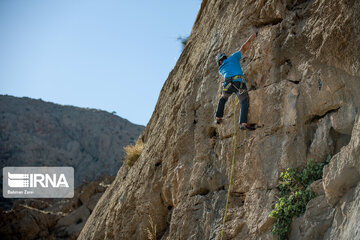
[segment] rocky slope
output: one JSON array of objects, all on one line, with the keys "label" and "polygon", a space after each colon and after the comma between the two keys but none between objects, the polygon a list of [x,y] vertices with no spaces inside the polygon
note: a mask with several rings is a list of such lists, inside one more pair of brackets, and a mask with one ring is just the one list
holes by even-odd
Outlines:
[{"label": "rocky slope", "polygon": [[0,234],[3,239],[25,239],[29,240],[34,239],[76,239],[90,214],[106,189],[114,179],[113,175],[106,177],[100,177],[93,181],[80,184],[74,191],[74,197],[71,199],[30,199],[16,200],[13,208],[9,211],[2,211],[0,208]]},{"label": "rocky slope", "polygon": [[75,184],[77,185],[84,181],[94,180],[98,176],[115,175],[123,160],[123,147],[135,141],[143,130],[143,126],[133,124],[126,120],[104,111],[65,106],[28,98],[18,98],[1,94],[0,99],[0,159],[1,167],[10,166],[72,166],[75,170]]},{"label": "rocky slope", "polygon": [[213,118],[221,84],[214,57],[220,51],[230,54],[237,51],[254,30],[259,35],[241,60],[250,91],[249,122],[257,125],[257,130],[250,132],[238,131],[235,167],[225,230],[225,239],[275,239],[270,230],[274,220],[267,217],[276,200],[279,173],[290,167],[303,167],[309,158],[322,162],[329,154],[333,157],[323,171],[323,179],[317,182],[315,188],[318,196],[309,202],[305,214],[293,221],[289,239],[360,239],[359,209],[360,173],[360,120],[359,116],[360,94],[360,2],[353,0],[307,0],[285,1],[275,0],[229,1],[203,0],[190,37],[180,58],[164,85],[152,117],[141,137],[145,143],[142,155],[131,169],[121,168],[112,186],[108,188],[94,210],[81,233],[78,239],[148,239],[146,230],[150,228],[150,217],[156,226],[158,239],[219,239],[230,173],[233,144],[233,99],[228,100],[224,122],[221,126],[213,126]]}]

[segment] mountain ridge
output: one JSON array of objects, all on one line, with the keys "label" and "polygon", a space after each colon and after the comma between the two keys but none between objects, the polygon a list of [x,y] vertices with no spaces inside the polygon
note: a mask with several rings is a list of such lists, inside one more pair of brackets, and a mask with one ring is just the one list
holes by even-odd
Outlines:
[{"label": "mountain ridge", "polygon": [[128,120],[102,110],[76,107],[68,105],[61,105],[25,97],[21,98],[5,95],[0,95],[0,137],[1,141],[0,150],[1,166],[72,166],[75,170],[75,184],[77,185],[84,181],[94,180],[98,176],[115,175],[117,169],[121,166],[124,156],[123,147],[135,142],[144,127],[130,123]]}]

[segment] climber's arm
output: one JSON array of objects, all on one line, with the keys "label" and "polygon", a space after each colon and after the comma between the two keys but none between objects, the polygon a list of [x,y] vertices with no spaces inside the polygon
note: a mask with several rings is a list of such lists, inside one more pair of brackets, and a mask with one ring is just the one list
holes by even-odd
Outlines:
[{"label": "climber's arm", "polygon": [[256,33],[254,33],[242,46],[240,50],[242,56],[244,54],[245,52],[250,46],[252,42],[256,37]]}]

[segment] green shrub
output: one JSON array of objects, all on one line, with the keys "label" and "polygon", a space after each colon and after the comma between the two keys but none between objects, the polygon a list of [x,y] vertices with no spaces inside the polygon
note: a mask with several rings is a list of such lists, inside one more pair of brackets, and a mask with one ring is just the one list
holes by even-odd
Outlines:
[{"label": "green shrub", "polygon": [[272,229],[272,233],[277,235],[279,240],[287,239],[287,236],[290,229],[291,222],[293,217],[297,217],[305,212],[307,203],[313,198],[315,197],[315,193],[309,189],[310,184],[315,181],[322,178],[323,167],[330,161],[331,157],[329,155],[325,163],[315,163],[310,159],[307,163],[305,168],[301,171],[289,167],[286,171],[281,173],[279,181],[279,198],[272,211],[270,212],[269,216],[276,219],[276,221]]},{"label": "green shrub", "polygon": [[124,146],[125,156],[125,163],[128,167],[132,167],[136,161],[137,161],[141,154],[143,149],[143,142],[140,140],[138,140],[135,145],[129,145],[125,147]]}]

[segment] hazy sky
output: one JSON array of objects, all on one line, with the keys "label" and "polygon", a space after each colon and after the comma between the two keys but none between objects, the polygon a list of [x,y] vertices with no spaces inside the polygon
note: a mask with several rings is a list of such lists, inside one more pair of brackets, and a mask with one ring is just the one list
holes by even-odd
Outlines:
[{"label": "hazy sky", "polygon": [[171,1],[167,0],[57,0],[0,0],[0,93],[21,97],[25,96],[61,104],[102,109],[110,112],[115,111],[120,116],[134,123],[145,125],[150,118],[153,111],[162,86],[181,53],[181,44],[176,38],[189,35],[201,3],[200,0]]}]

